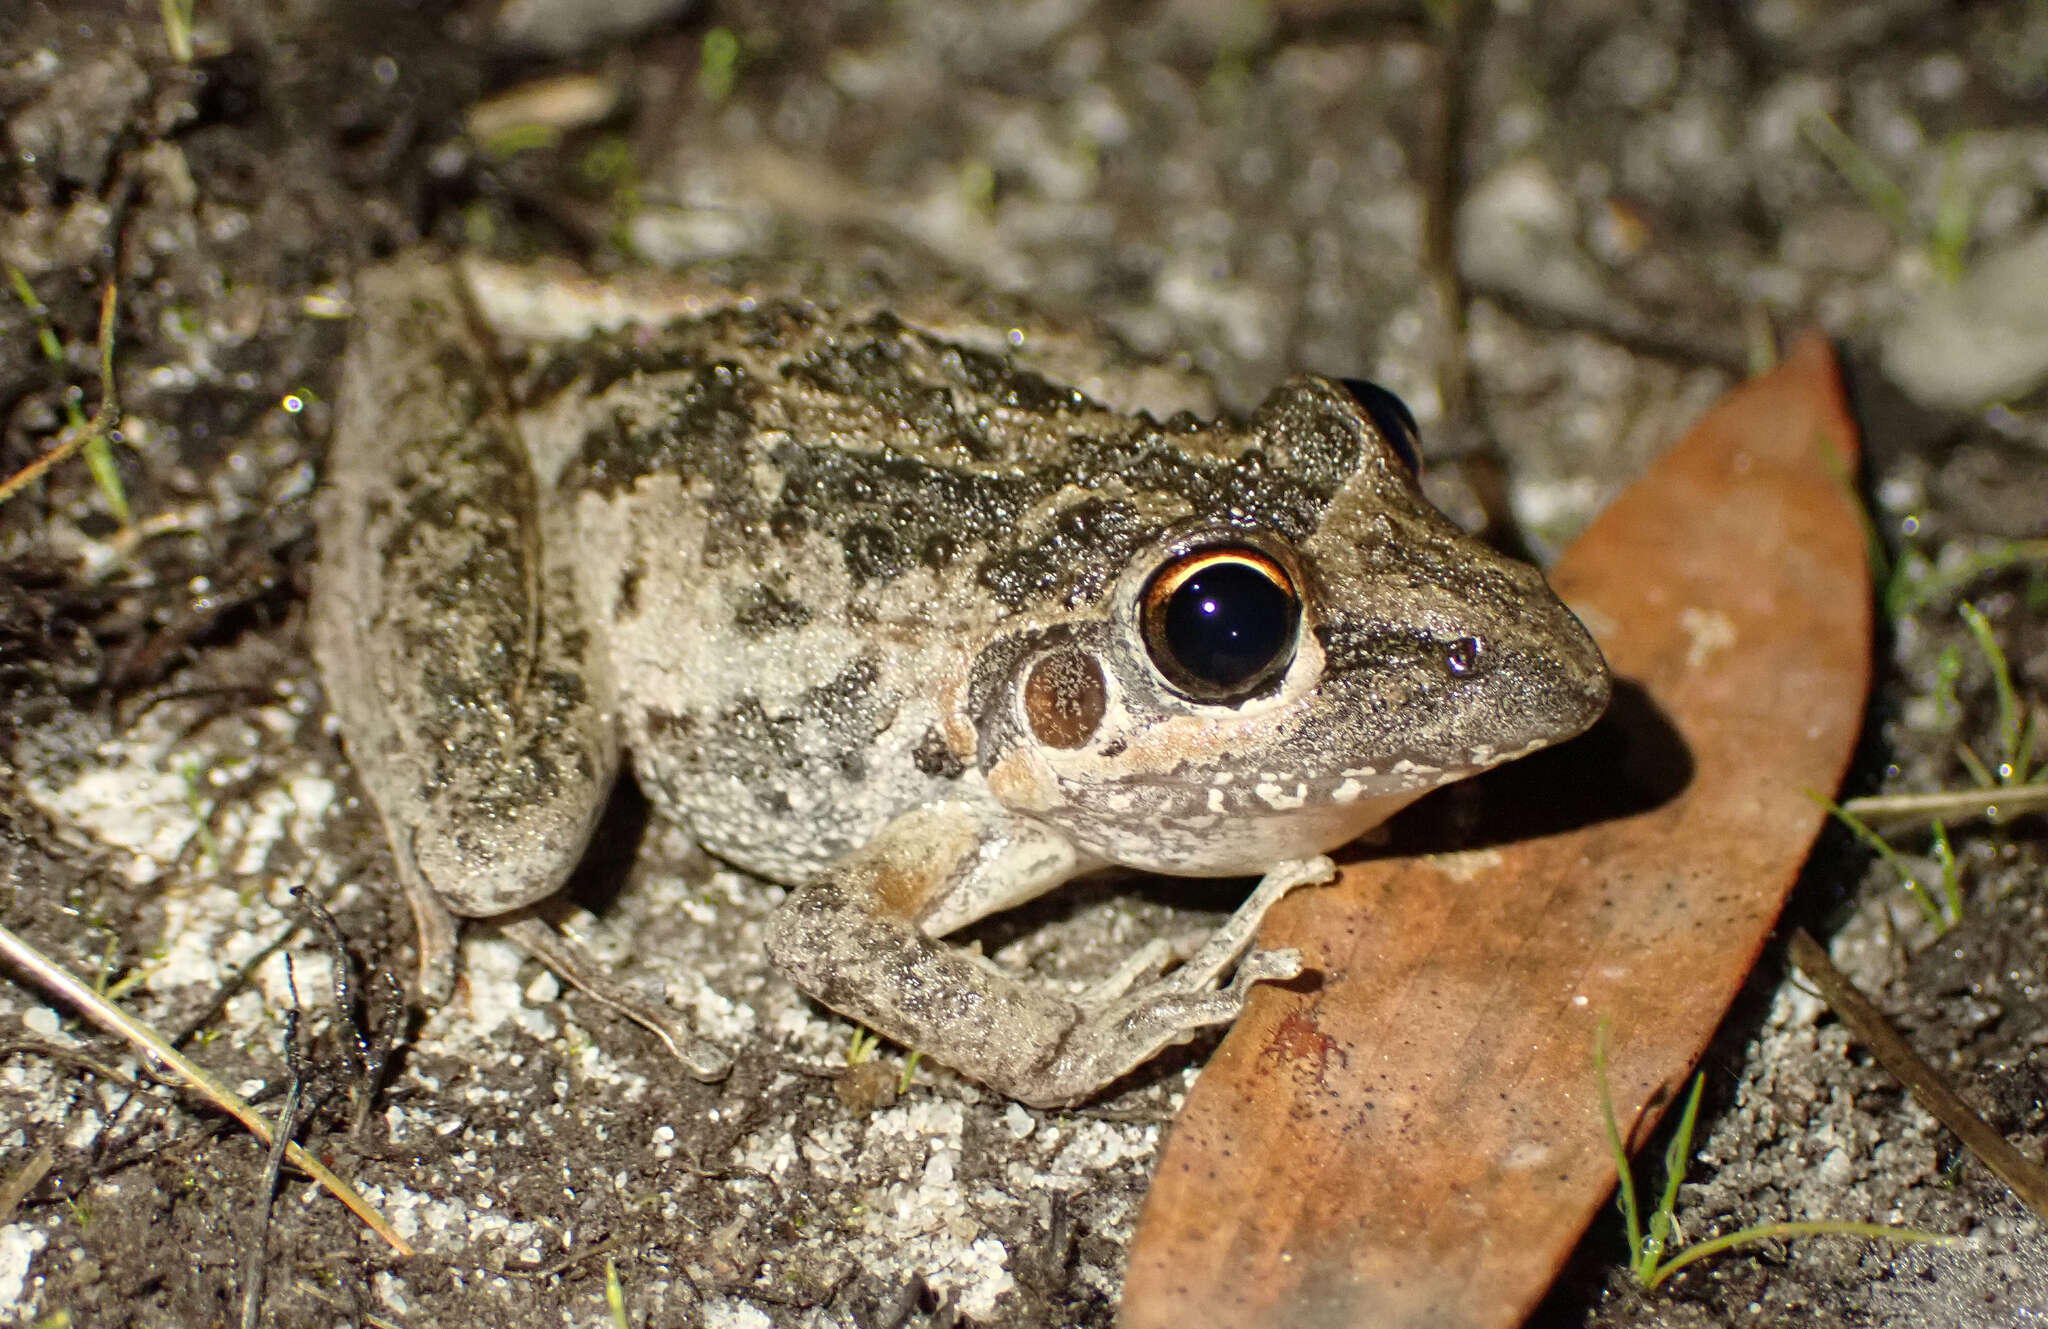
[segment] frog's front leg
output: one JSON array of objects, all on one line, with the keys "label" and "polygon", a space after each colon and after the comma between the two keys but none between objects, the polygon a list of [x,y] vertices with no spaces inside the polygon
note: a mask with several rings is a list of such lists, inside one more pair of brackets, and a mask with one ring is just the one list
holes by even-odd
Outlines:
[{"label": "frog's front leg", "polygon": [[[1160,979],[1097,1003],[1078,1002],[1005,974],[981,956],[928,935],[928,925],[990,911],[956,901],[1000,899],[999,908],[1041,892],[1087,866],[1051,832],[1011,824],[997,827],[972,809],[947,804],[899,816],[864,847],[792,895],[771,921],[768,945],[775,962],[803,989],[835,1010],[1029,1105],[1058,1106],[1083,1100],[1168,1046],[1238,1016],[1252,983],[1293,978],[1302,968],[1293,951],[1246,952],[1267,909],[1293,887],[1328,880],[1333,870],[1323,858],[1281,864],[1188,963]],[[1227,986],[1217,986],[1234,965],[1236,974]]]}]

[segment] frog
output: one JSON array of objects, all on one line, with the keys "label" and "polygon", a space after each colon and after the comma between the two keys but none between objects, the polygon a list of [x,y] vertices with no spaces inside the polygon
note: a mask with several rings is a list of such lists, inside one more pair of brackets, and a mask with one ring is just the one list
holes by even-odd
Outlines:
[{"label": "frog", "polygon": [[[1168,407],[1200,396],[1199,371],[1054,322],[867,289],[618,279],[419,250],[359,273],[319,516],[308,633],[343,743],[385,830],[420,928],[421,988],[445,996],[456,917],[489,920],[564,976],[654,1028],[702,1079],[722,1075],[731,1058],[626,990],[540,913],[578,863],[626,765],[652,807],[714,856],[785,892],[765,926],[769,960],[827,1008],[1029,1106],[1068,1106],[1099,1094],[1167,1048],[1234,1020],[1257,985],[1308,979],[1299,951],[1254,946],[1265,913],[1291,892],[1331,879],[1329,856],[1427,792],[1580,733],[1603,711],[1610,679],[1597,645],[1539,573],[1459,529],[1423,496],[1414,420],[1390,393],[1310,372],[1290,376],[1246,414]],[[1181,878],[1258,878],[1242,904],[1197,946],[1147,942],[1099,988],[1078,996],[1005,969],[953,935],[1081,876],[1114,868]]]}]

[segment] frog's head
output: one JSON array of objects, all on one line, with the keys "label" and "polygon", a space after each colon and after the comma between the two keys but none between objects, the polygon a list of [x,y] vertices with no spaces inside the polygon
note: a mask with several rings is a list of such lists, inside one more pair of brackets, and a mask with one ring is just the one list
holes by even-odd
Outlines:
[{"label": "frog's head", "polygon": [[1389,395],[1305,376],[1278,388],[1242,430],[1214,429],[1183,444],[1229,470],[1233,482],[1204,485],[1218,500],[1166,523],[1077,614],[1034,630],[1005,653],[1004,684],[984,715],[981,763],[996,797],[1017,811],[1057,825],[1089,852],[1112,863],[1187,875],[1257,873],[1279,860],[1335,849],[1426,791],[1581,732],[1603,711],[1610,683],[1599,649],[1534,568],[1501,555],[1456,528],[1422,496],[1413,467],[1413,423]]}]

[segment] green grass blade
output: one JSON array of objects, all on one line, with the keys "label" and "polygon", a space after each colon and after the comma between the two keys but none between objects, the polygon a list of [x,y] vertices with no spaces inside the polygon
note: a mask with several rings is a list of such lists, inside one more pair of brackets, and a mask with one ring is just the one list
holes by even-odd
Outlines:
[{"label": "green grass blade", "polygon": [[1873,851],[1900,876],[1904,887],[1938,931],[1945,932],[1952,924],[1944,915],[1941,907],[1932,894],[1910,871],[1889,844],[1858,817],[1833,800],[1810,790],[1808,795],[1846,828],[1861,842]]},{"label": "green grass blade", "polygon": [[2017,737],[2011,767],[2010,784],[2024,784],[2032,781],[2034,774],[2031,764],[2038,739],[2036,722],[2039,714],[2033,707],[2028,706]]},{"label": "green grass blade", "polygon": [[736,33],[730,28],[719,26],[707,30],[701,43],[697,86],[704,99],[715,104],[722,103],[730,97],[736,84],[743,53],[742,45]]},{"label": "green grass blade", "polygon": [[[1658,1208],[1666,1232],[1676,1231],[1675,1211],[1678,1194],[1690,1160],[1694,1132],[1704,1084],[1703,1075],[1696,1073],[1679,1121],[1664,1154],[1664,1182]],[[1662,1241],[1655,1257],[1644,1262],[1652,1269],[1662,1254]]]},{"label": "green grass blade", "polygon": [[1973,554],[1948,569],[1936,569],[1922,556],[1901,559],[1900,572],[1887,584],[1885,603],[1890,617],[1897,619],[1956,592],[1986,575],[2022,565],[2048,562],[2048,538],[2003,542],[1987,551]]},{"label": "green grass blade", "polygon": [[1775,1222],[1756,1226],[1694,1244],[1653,1270],[1644,1284],[1646,1289],[1654,1289],[1684,1267],[1710,1256],[1739,1246],[1789,1238],[1820,1236],[1841,1236],[1891,1240],[1909,1244],[1954,1245],[1961,1239],[1951,1235],[1885,1224],[1839,1221]]},{"label": "green grass blade", "polygon": [[1874,158],[1839,127],[1832,118],[1822,113],[1815,113],[1801,121],[1801,128],[1809,143],[1824,156],[1857,194],[1890,225],[1902,239],[1911,240],[1914,233],[1908,201],[1905,192]]},{"label": "green grass blade", "polygon": [[1945,283],[1953,285],[1961,278],[1974,218],[1974,202],[1962,176],[1962,157],[1968,136],[1954,133],[1945,143],[1935,216],[1929,238],[1929,252],[1936,271]]},{"label": "green grass blade", "polygon": [[1956,859],[1942,819],[1936,818],[1931,824],[1932,849],[1939,868],[1943,894],[1943,903],[1946,914],[1951,923],[1960,922],[1963,910],[1963,902]]},{"label": "green grass blade", "polygon": [[2020,707],[2007,660],[1985,615],[1972,604],[1963,602],[1958,611],[1991,671],[1997,710],[1997,727],[2002,759],[1999,783],[2012,782],[2012,773],[2020,759],[2017,755],[2021,734]]},{"label": "green grass blade", "polygon": [[605,1263],[605,1297],[613,1329],[630,1329],[630,1322],[625,1302],[622,1284],[613,1259],[608,1256]]},{"label": "green grass blade", "polygon": [[1606,1051],[1608,1024],[1603,1020],[1596,1030],[1594,1045],[1594,1068],[1605,1129],[1618,1174],[1618,1199],[1624,1218],[1632,1268],[1640,1259],[1644,1249],[1644,1239],[1627,1149],[1614,1112]]}]

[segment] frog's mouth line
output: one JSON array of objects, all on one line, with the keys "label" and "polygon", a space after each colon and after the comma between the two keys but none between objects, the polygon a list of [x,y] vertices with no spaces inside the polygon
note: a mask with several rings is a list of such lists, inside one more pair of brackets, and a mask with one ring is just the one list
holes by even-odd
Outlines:
[{"label": "frog's mouth line", "polygon": [[1096,799],[1119,792],[1136,795],[1165,793],[1177,797],[1208,792],[1229,803],[1259,800],[1273,810],[1282,811],[1310,804],[1348,804],[1371,799],[1417,794],[1480,772],[1495,764],[1445,767],[1424,765],[1401,758],[1385,769],[1365,767],[1346,770],[1228,772],[1177,779],[1173,774],[1133,776],[1113,781],[1062,780],[1069,790]]},{"label": "frog's mouth line", "polygon": [[1190,761],[1165,774],[1136,774],[1112,781],[1099,782],[1065,778],[1061,783],[1076,792],[1104,793],[1120,789],[1132,793],[1159,791],[1182,793],[1213,790],[1234,803],[1248,790],[1275,810],[1314,803],[1349,804],[1367,800],[1422,793],[1441,785],[1466,779],[1551,746],[1547,740],[1533,740],[1515,749],[1502,751],[1483,745],[1468,750],[1459,762],[1448,764],[1430,763],[1405,754],[1381,765],[1335,768],[1319,766],[1290,770],[1198,773]]}]

